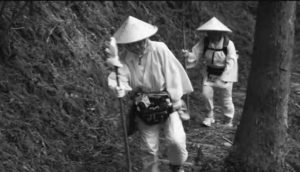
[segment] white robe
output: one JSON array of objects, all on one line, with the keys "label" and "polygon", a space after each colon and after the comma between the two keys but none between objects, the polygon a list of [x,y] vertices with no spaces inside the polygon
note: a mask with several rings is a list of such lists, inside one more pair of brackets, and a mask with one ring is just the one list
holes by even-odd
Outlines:
[{"label": "white robe", "polygon": [[[227,48],[228,52],[227,56],[221,51],[217,51],[214,56],[215,58],[214,65],[220,67],[223,63],[225,66],[225,70],[222,74],[219,79],[222,81],[227,82],[237,82],[238,80],[238,56],[236,52],[235,46],[231,40],[230,39]],[[209,64],[211,60],[212,54],[215,53],[211,50],[207,50],[203,58],[203,55],[202,57],[204,47],[203,40],[202,38],[192,49],[192,52],[189,53],[189,57],[187,59],[187,68],[192,68],[196,66],[200,61]],[[210,48],[221,49],[223,48],[223,39],[224,41],[223,37],[217,44],[214,44],[210,43],[209,46]],[[205,77],[207,76],[206,69],[204,69],[202,73],[204,78],[204,82],[205,82],[207,78]]]},{"label": "white robe", "polygon": [[[156,92],[166,90],[169,94],[173,102],[179,101],[183,95],[193,92],[193,88],[190,80],[188,76],[181,63],[177,59],[174,55],[164,43],[160,42],[152,41],[148,39],[146,49],[144,54],[141,60],[141,64],[139,64],[139,58],[133,53],[128,51],[125,53],[125,57],[121,57],[122,62],[125,66],[119,69],[120,77],[120,83],[124,86],[130,91],[130,87],[134,90],[140,88],[146,92]],[[108,76],[108,83],[111,88],[116,86],[114,71]]]}]

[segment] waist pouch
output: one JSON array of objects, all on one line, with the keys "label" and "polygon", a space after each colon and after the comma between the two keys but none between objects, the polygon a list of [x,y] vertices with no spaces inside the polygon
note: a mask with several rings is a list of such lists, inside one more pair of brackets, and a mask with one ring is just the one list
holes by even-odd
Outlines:
[{"label": "waist pouch", "polygon": [[207,66],[207,71],[209,75],[212,74],[210,75],[215,75],[219,76],[224,72],[225,68],[226,67],[220,68],[216,68],[209,66]]},{"label": "waist pouch", "polygon": [[167,92],[164,92],[160,93],[147,93],[149,94],[142,93],[138,93],[136,97],[135,98],[135,109],[137,116],[139,116],[142,121],[149,125],[152,125],[161,123],[165,121],[173,111],[171,100]]}]

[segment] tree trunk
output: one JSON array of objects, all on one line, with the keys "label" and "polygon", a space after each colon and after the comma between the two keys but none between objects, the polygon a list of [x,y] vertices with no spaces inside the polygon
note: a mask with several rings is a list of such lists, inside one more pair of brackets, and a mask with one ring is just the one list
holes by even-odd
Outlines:
[{"label": "tree trunk", "polygon": [[247,95],[241,121],[236,133],[233,148],[227,160],[233,167],[228,171],[271,172],[283,172],[285,167],[285,154],[286,156],[285,146],[287,135],[287,123],[288,101],[290,89],[290,74],[291,76],[290,66],[293,53],[294,39],[294,26],[296,1],[269,1],[261,2],[258,5],[254,49],[251,68],[248,83]]}]

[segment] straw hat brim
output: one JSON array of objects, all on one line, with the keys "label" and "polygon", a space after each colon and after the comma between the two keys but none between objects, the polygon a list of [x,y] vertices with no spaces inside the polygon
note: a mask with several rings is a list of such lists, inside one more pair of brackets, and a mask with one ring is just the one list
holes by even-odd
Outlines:
[{"label": "straw hat brim", "polygon": [[120,44],[125,44],[137,42],[150,37],[154,35],[158,30],[158,27],[155,26],[138,19],[131,16],[130,15],[127,19],[121,26],[114,34],[113,36],[115,37],[117,43]]},{"label": "straw hat brim", "polygon": [[231,31],[222,30],[214,29],[197,29],[197,31],[202,32],[208,32],[213,31],[218,32],[231,33],[233,32]]},{"label": "straw hat brim", "polygon": [[230,29],[218,20],[218,19],[214,17],[212,18],[208,21],[196,29],[197,31],[201,31],[205,32],[210,31],[227,32],[232,32],[232,30]]}]

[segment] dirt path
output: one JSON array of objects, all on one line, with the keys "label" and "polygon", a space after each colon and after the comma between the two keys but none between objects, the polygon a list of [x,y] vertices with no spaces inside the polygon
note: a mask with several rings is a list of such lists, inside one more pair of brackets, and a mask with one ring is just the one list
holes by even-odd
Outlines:
[{"label": "dirt path", "polygon": [[[187,148],[189,153],[189,157],[185,167],[186,171],[189,172],[196,168],[201,169],[201,171],[206,171],[213,172],[222,171],[223,165],[224,160],[228,154],[231,147],[238,124],[242,113],[244,102],[246,96],[245,89],[240,90],[236,90],[233,93],[233,98],[236,110],[234,121],[234,127],[230,128],[227,128],[222,125],[222,115],[220,112],[220,106],[216,106],[215,110],[215,114],[216,122],[212,127],[205,127],[201,125],[201,121],[204,117],[204,115],[201,111],[200,107],[197,112],[197,117],[192,119],[190,122],[185,122],[184,125],[186,130],[187,138]],[[297,170],[299,170],[300,146],[300,142],[289,137],[287,145],[291,151],[287,157],[287,161]],[[300,100],[300,84],[299,80],[291,82],[291,94],[295,95],[293,98],[293,102],[296,95],[297,100]],[[300,101],[295,103],[296,107],[291,107],[290,111],[294,111],[297,106],[300,110]],[[198,157],[199,161],[199,167],[189,166],[196,163]],[[161,165],[161,168],[167,172],[169,171],[166,165]],[[298,79],[300,79],[300,73],[292,75],[299,75]],[[162,155],[163,160],[166,156]],[[199,149],[201,150],[200,155],[199,153]],[[299,122],[297,126],[300,126]],[[292,117],[294,121],[294,116]]]},{"label": "dirt path", "polygon": [[[234,136],[242,110],[245,94],[243,91],[237,91],[233,93],[233,96],[236,108],[236,116],[234,122],[234,127],[230,128],[224,127],[222,124],[223,115],[221,113],[221,107],[216,104],[215,111],[215,115],[216,123],[211,127],[205,127],[200,123],[204,117],[204,113],[202,113],[202,107],[198,106],[193,112],[192,116],[193,116],[192,120],[183,123],[186,131],[187,139],[187,148],[189,155],[185,168],[186,172],[190,172],[194,170],[209,171],[221,171],[222,169],[224,159],[228,154],[234,138]],[[165,159],[167,158],[164,149],[164,139],[162,139],[161,149],[162,154],[160,158]],[[160,167],[163,172],[169,172],[168,166],[166,164],[165,160]],[[198,163],[198,166],[193,165]],[[192,106],[196,106],[194,103]]]}]

